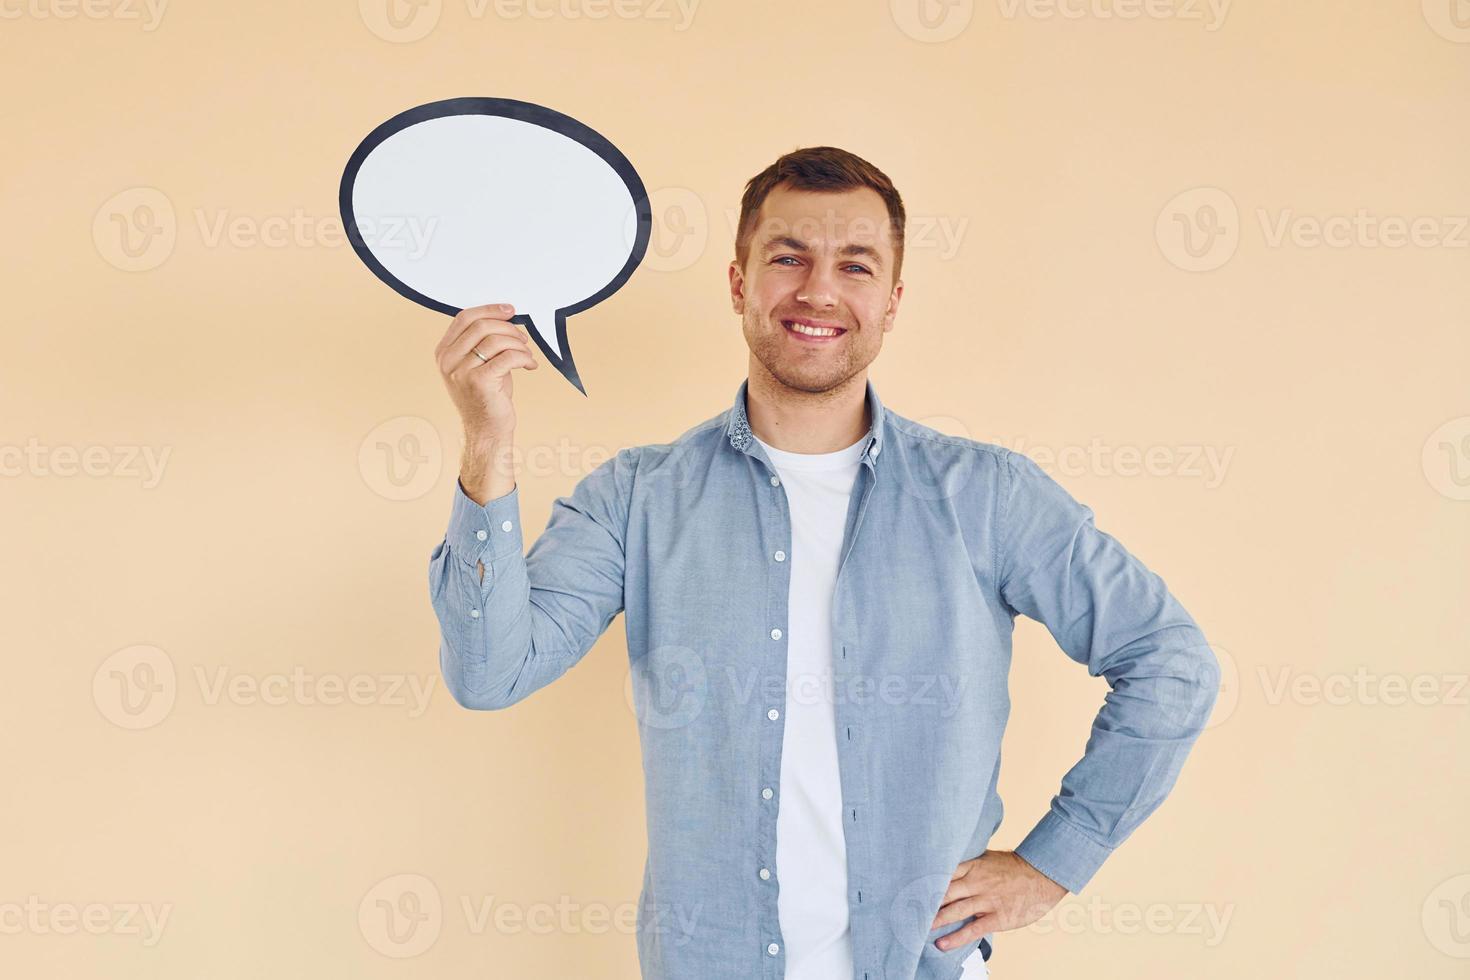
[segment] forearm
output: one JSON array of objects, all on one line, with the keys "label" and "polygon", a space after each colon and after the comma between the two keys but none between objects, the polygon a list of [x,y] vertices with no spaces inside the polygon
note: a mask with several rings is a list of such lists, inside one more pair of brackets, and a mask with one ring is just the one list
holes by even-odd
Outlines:
[{"label": "forearm", "polygon": [[515,699],[511,693],[533,656],[532,627],[533,610],[529,598],[529,583],[520,530],[519,496],[514,485],[508,492],[479,504],[462,484],[456,488],[449,528],[443,541],[430,556],[430,594],[441,632],[441,669],[448,687],[462,705],[483,709],[505,707]]},{"label": "forearm", "polygon": [[586,653],[622,607],[624,554],[621,538],[633,460],[625,450],[580,481],[570,496],[555,499],[546,529],[527,552],[523,547],[519,491],[514,481],[509,444],[474,443],[467,454],[468,472],[456,485],[448,531],[430,557],[430,594],[441,631],[441,671],[455,699],[468,708],[493,709],[508,707],[561,676]]},{"label": "forearm", "polygon": [[[516,487],[516,476],[514,468],[514,440],[512,434],[499,439],[483,439],[467,436],[460,464],[460,485],[471,500],[482,506],[493,500],[509,494]],[[483,582],[484,565],[478,562],[478,572]]]},{"label": "forearm", "polygon": [[1163,801],[1172,789],[1192,747],[1207,722],[1218,692],[1218,662],[1199,629],[1191,624],[1173,623],[1114,652],[1101,672],[1112,687],[1094,721],[1083,758],[1066,773],[1046,815],[1017,848],[1017,853],[1044,873],[1076,893],[1104,861]]},{"label": "forearm", "polygon": [[1219,688],[1219,664],[1197,624],[1158,576],[1114,538],[1096,527],[1091,509],[1081,504],[1026,456],[1008,452],[1000,475],[1002,545],[997,551],[997,579],[1002,596],[1011,609],[1045,624],[1065,654],[1111,687],[1093,723],[1083,758],[1065,776],[1048,812],[1018,847],[1016,853],[1069,891],[1078,892],[1106,858],[1159,804],[1172,788],[1192,744],[1207,723]]}]

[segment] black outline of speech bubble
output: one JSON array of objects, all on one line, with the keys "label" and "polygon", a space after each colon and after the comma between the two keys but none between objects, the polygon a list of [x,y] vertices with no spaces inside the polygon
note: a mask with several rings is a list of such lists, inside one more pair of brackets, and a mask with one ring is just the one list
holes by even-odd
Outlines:
[{"label": "black outline of speech bubble", "polygon": [[462,310],[434,300],[412,288],[389,273],[365,245],[352,208],[352,192],[357,174],[369,154],[391,136],[411,126],[432,119],[461,115],[482,115],[504,117],[540,126],[569,138],[595,153],[618,175],[631,193],[637,215],[636,235],[628,258],[621,270],[595,294],[555,311],[555,335],[565,358],[555,355],[528,314],[518,314],[510,320],[525,327],[550,362],[585,396],[586,392],[575,366],[566,334],[566,317],[588,309],[611,296],[625,284],[644,257],[650,237],[652,222],[651,208],[644,185],[631,163],[611,142],[578,120],[546,107],[522,101],[488,97],[463,97],[423,104],[400,113],[375,128],[352,153],[342,177],[339,193],[339,207],[348,238],[361,261],[379,278],[403,296],[427,308],[453,316]]}]

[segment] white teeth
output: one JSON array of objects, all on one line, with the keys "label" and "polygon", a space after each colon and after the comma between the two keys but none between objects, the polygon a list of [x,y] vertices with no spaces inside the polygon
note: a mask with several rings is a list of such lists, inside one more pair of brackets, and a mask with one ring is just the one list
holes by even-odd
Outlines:
[{"label": "white teeth", "polygon": [[830,328],[824,328],[814,327],[799,323],[791,322],[787,322],[787,326],[794,331],[800,333],[815,336],[836,336],[840,331]]}]

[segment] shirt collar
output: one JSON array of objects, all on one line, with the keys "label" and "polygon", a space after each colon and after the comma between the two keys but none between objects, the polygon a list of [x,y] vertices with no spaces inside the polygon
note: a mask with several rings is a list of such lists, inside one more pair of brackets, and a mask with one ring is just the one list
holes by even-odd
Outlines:
[{"label": "shirt collar", "polygon": [[[741,382],[737,391],[733,406],[728,415],[726,433],[731,445],[738,451],[749,454],[757,444],[749,425],[746,405],[748,377]],[[885,425],[885,410],[870,377],[866,382],[866,398],[871,417],[871,434],[862,456],[863,460],[874,460],[881,454]]]}]

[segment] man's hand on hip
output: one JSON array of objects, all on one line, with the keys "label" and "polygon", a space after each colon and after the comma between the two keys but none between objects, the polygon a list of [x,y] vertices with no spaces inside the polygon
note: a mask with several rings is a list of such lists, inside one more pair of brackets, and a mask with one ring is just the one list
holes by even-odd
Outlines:
[{"label": "man's hand on hip", "polygon": [[962,862],[954,872],[931,929],[974,916],[974,921],[936,941],[938,948],[949,950],[957,945],[976,941],[988,933],[1020,928],[1040,919],[1067,894],[1067,890],[1041,873],[1014,852],[987,850],[979,857]]}]

